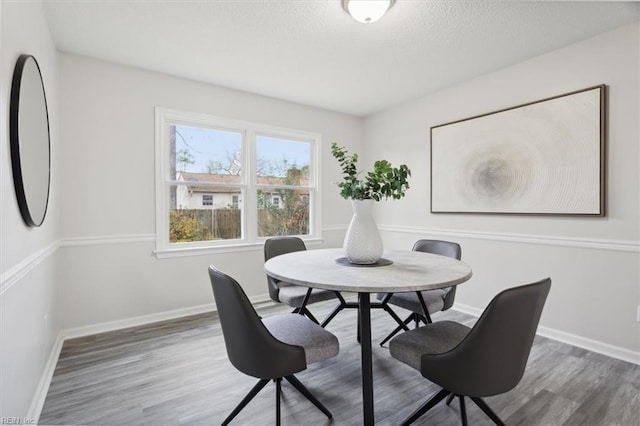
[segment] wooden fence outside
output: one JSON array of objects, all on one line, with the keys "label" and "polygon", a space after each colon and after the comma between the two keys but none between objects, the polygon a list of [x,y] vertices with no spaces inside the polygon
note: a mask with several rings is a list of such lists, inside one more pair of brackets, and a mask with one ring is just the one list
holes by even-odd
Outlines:
[{"label": "wooden fence outside", "polygon": [[[191,241],[201,241],[219,239],[236,239],[241,238],[241,209],[177,209],[172,211],[170,221],[170,242]],[[304,235],[309,233],[309,215],[308,208],[303,208],[295,211],[292,217],[283,217],[279,210],[258,209],[259,236],[294,235]]]}]

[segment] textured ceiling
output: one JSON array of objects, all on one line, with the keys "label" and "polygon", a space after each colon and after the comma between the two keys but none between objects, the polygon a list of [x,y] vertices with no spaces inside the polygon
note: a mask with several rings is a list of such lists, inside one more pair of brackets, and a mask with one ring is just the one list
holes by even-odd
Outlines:
[{"label": "textured ceiling", "polygon": [[44,0],[46,14],[54,40],[60,50],[341,112],[365,116],[447,86],[506,66],[640,19],[640,2],[498,1],[452,1],[399,0],[382,20],[370,25],[357,23],[344,12],[339,0],[244,0],[170,1]]}]

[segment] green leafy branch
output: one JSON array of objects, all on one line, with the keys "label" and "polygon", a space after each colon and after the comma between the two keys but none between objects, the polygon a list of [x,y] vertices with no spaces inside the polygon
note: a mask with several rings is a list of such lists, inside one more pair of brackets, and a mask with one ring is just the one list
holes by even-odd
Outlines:
[{"label": "green leafy branch", "polygon": [[376,201],[389,198],[398,199],[402,198],[409,187],[408,179],[411,175],[410,169],[404,164],[395,169],[388,161],[384,160],[375,161],[373,170],[367,173],[364,179],[359,179],[357,168],[358,154],[349,154],[344,147],[340,147],[335,141],[331,146],[332,155],[337,159],[342,169],[343,175],[343,181],[337,184],[341,190],[340,194],[343,198],[360,200],[367,199],[372,199]]}]

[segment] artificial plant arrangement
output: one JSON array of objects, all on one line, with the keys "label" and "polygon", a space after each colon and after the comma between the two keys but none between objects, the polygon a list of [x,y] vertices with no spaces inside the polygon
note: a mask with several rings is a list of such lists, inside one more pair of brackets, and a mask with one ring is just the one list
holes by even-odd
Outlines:
[{"label": "artificial plant arrangement", "polygon": [[371,199],[377,201],[389,198],[398,199],[402,198],[409,187],[408,179],[411,175],[411,171],[404,163],[395,169],[387,160],[379,160],[374,163],[373,171],[368,172],[363,179],[360,179],[356,164],[358,160],[358,156],[356,153],[349,155],[345,147],[341,147],[334,141],[331,146],[332,154],[339,162],[343,172],[343,181],[337,184],[341,190],[340,194],[344,199],[362,200]]}]

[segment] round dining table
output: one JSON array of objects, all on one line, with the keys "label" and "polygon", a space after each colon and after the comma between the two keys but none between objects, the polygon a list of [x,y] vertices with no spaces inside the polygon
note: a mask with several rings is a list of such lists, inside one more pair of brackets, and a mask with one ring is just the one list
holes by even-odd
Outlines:
[{"label": "round dining table", "polygon": [[344,249],[307,250],[284,254],[270,259],[264,265],[265,271],[268,275],[282,281],[303,286],[343,292],[354,292],[358,294],[358,305],[360,325],[363,404],[363,424],[374,425],[374,403],[371,335],[371,306],[370,293],[392,293],[421,291],[455,286],[468,280],[473,275],[469,265],[453,258],[423,252],[387,250],[383,254],[382,259],[373,265],[364,265],[352,264],[344,258]]}]

